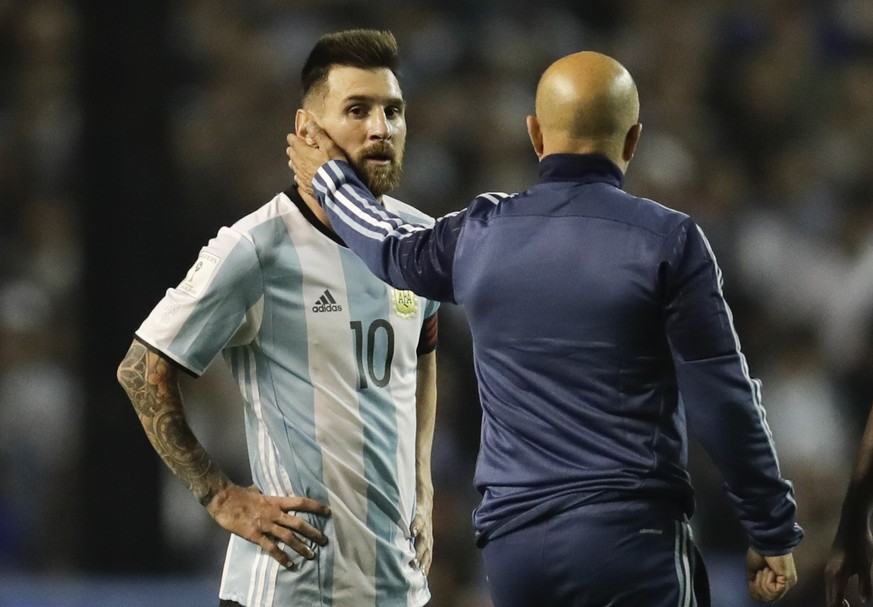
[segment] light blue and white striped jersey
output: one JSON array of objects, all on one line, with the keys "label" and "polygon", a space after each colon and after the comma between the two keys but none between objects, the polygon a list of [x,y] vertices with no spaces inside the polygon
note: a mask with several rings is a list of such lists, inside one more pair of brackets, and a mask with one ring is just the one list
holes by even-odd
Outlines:
[{"label": "light blue and white striped jersey", "polygon": [[[403,291],[395,291],[373,276],[360,260],[320,225],[295,191],[281,195],[210,240],[180,286],[169,290],[136,332],[136,337],[199,376],[221,352],[237,380],[245,402],[247,444],[254,483],[267,495],[303,495],[331,506],[330,518],[303,515],[330,538],[326,547],[312,546],[318,557],[309,562],[296,555],[294,570],[286,570],[256,545],[231,535],[219,596],[249,607],[294,606],[422,606],[430,597],[424,575],[413,562],[415,554],[409,530],[415,509],[416,352],[424,322],[436,313],[437,304]],[[385,206],[421,224],[431,219],[400,201],[384,196]]]}]

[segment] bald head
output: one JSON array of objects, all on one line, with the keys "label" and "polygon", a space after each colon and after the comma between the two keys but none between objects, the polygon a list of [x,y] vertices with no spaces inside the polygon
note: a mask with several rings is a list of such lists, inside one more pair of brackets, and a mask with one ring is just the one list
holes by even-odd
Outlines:
[{"label": "bald head", "polygon": [[566,56],[553,63],[542,75],[536,92],[536,116],[528,118],[528,125],[534,146],[540,156],[552,153],[595,153],[607,156],[624,170],[633,154],[639,135],[639,100],[636,86],[629,72],[614,59],[596,52],[585,51]]}]

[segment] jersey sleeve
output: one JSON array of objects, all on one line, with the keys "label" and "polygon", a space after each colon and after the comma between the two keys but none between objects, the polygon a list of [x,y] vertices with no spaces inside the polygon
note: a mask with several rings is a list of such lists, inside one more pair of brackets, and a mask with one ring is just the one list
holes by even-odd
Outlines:
[{"label": "jersey sleeve", "polygon": [[406,222],[380,205],[366,187],[361,183],[348,163],[341,161],[331,161],[322,166],[312,180],[316,196],[328,215],[333,228],[343,240],[364,262],[375,275],[395,288],[409,290],[428,299],[454,303],[452,272],[457,240],[465,219],[465,212],[454,213],[436,220],[432,227]]},{"label": "jersey sleeve", "polygon": [[178,286],[167,290],[163,298],[136,331],[137,338],[174,361],[196,376],[201,375],[221,350],[229,345],[241,345],[252,340],[256,334],[261,318],[263,288],[257,254],[253,243],[246,235],[230,228],[223,228],[200,252],[194,264]]},{"label": "jersey sleeve", "polygon": [[708,242],[699,227],[687,218],[666,240],[659,266],[664,290],[666,327],[689,428],[708,453],[724,478],[728,495],[754,548],[764,555],[783,554],[801,541],[803,533],[795,521],[796,507],[792,484],[781,476],[773,439],[761,400],[760,382],[751,378],[733,324],[731,313],[723,294],[721,273]]},{"label": "jersey sleeve", "polygon": [[422,325],[419,340],[416,351],[417,356],[421,356],[433,352],[438,347],[438,315],[436,312],[426,317]]}]

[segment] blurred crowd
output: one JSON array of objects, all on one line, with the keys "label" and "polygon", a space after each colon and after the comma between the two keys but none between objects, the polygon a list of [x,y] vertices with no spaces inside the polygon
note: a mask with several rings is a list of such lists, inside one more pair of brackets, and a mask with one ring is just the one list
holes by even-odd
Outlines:
[{"label": "blurred crowd", "polygon": [[[179,179],[187,231],[204,244],[215,232],[291,185],[283,144],[299,101],[299,72],[308,51],[322,33],[354,26],[392,29],[402,53],[401,82],[408,105],[407,157],[399,197],[436,216],[457,209],[481,191],[519,191],[536,177],[536,162],[524,129],[540,71],[561,55],[589,48],[615,56],[634,74],[640,91],[643,138],[626,180],[626,190],[692,214],[704,229],[724,272],[724,288],[753,375],[763,380],[765,405],[785,476],[794,481],[806,539],[796,553],[801,584],[785,604],[819,605],[824,594],[820,579],[858,439],[873,398],[873,145],[873,4],[867,0],[685,0],[521,1],[179,0],[171,3],[166,39],[154,41],[168,64],[171,159]],[[80,54],[82,18],[74,0],[0,0],[0,572],[77,572],[71,533],[65,533],[65,497],[76,490],[83,436],[82,309],[96,293],[83,293],[82,201],[75,186],[83,124]],[[436,606],[487,606],[488,601],[469,517],[478,499],[472,486],[479,417],[466,322],[451,305],[441,314],[439,410],[434,459],[436,555],[431,580]],[[692,445],[691,468],[698,495],[695,535],[710,568],[717,605],[744,606],[743,539],[706,455]],[[167,546],[184,574],[219,576],[225,537],[183,486],[167,473],[160,502]],[[192,425],[231,476],[247,476],[240,411],[219,362],[203,379],[189,382]],[[167,287],[183,277],[166,276]]]}]

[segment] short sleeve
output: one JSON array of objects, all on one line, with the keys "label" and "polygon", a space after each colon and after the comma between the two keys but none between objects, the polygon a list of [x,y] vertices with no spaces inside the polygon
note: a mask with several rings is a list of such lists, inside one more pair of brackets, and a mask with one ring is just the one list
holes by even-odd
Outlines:
[{"label": "short sleeve", "polygon": [[201,375],[217,355],[232,341],[236,346],[255,337],[261,317],[259,313],[263,290],[259,261],[254,245],[247,235],[229,228],[222,228],[217,235],[203,248],[180,285],[168,290],[136,332],[137,338],[165,355],[195,375]]}]

